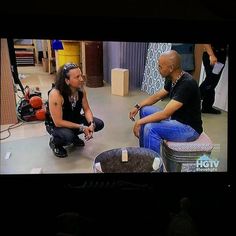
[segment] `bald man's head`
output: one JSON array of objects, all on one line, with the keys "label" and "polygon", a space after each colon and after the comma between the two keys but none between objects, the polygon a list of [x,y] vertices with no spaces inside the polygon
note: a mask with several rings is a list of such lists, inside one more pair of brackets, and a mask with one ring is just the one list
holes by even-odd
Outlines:
[{"label": "bald man's head", "polygon": [[173,70],[180,69],[181,67],[181,57],[175,50],[171,50],[169,51],[164,52],[160,55],[159,60],[160,62],[161,60],[163,64],[164,63],[169,66],[173,66]]}]

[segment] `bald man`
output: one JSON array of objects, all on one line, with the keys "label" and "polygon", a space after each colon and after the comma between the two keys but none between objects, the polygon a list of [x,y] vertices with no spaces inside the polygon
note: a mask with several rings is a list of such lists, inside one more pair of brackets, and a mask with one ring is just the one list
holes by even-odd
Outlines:
[{"label": "bald man", "polygon": [[[146,99],[136,104],[129,114],[129,118],[135,122],[133,129],[134,135],[139,138],[140,147],[150,148],[160,154],[160,146],[163,139],[170,141],[186,142],[196,140],[203,131],[201,116],[200,95],[200,91],[197,83],[190,74],[182,70],[181,65],[181,57],[174,49],[161,54],[158,61],[158,68],[162,77],[166,78],[164,88]],[[158,106],[151,106],[167,96],[169,96],[170,100],[162,111]],[[139,111],[140,119],[136,121],[134,118]]]}]

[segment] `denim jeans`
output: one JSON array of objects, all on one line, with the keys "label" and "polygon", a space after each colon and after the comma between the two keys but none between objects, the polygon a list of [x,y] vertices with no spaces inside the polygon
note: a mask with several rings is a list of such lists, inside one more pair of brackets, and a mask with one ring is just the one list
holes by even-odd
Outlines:
[{"label": "denim jeans", "polygon": [[[144,125],[141,125],[141,127],[139,137],[139,141],[140,147],[150,148],[160,154],[160,148],[162,140],[174,141],[179,142],[185,142],[192,141],[196,140],[199,136],[199,134],[191,127],[178,121],[169,119],[168,119],[153,123],[148,123]],[[149,115],[159,111],[162,110],[158,107],[154,106],[146,106],[140,109],[140,118],[142,118]]]},{"label": "denim jeans", "polygon": [[[78,130],[80,129],[72,129],[60,127],[54,127],[53,130],[52,134],[55,145],[60,146],[65,146],[71,144],[76,137],[77,136],[82,133]],[[104,122],[101,120],[95,117],[94,116],[95,127],[94,132],[100,131],[104,126]],[[78,123],[81,124],[83,124],[87,126],[88,124],[84,116],[82,121],[81,119]]]}]

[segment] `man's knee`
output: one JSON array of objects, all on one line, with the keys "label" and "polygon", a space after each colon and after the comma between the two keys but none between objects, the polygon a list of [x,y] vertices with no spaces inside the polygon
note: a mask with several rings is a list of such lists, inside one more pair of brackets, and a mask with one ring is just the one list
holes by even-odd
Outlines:
[{"label": "man's knee", "polygon": [[151,105],[153,106],[145,106],[141,108],[139,112],[140,116],[140,118],[144,117],[159,111],[161,110],[161,108]]},{"label": "man's knee", "polygon": [[145,106],[141,108],[139,112],[140,116],[140,118],[144,117],[150,114],[150,106]]},{"label": "man's knee", "polygon": [[74,132],[70,129],[66,128],[54,128],[54,132],[53,130],[52,136],[54,137],[55,144],[56,143],[59,145],[63,145],[63,146],[71,144],[73,141],[75,136]]},{"label": "man's knee", "polygon": [[104,128],[104,122],[100,119],[96,118],[95,121],[95,131],[94,129],[95,132],[99,131]]},{"label": "man's knee", "polygon": [[147,123],[146,125],[145,123],[144,130],[144,134],[146,135],[150,135],[148,134],[152,131],[153,127],[153,123]]}]

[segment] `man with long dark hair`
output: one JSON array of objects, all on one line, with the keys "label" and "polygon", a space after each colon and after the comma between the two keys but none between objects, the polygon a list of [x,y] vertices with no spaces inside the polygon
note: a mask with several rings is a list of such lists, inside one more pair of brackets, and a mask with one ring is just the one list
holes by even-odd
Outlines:
[{"label": "man with long dark hair", "polygon": [[[84,81],[81,70],[78,65],[71,63],[67,63],[59,68],[56,79],[55,85],[49,94],[49,99],[48,103],[49,107],[49,111],[52,122],[47,122],[51,124],[52,128],[50,132],[52,136],[49,144],[55,155],[59,157],[67,157],[67,150],[63,147],[72,143],[76,146],[84,146],[85,144],[83,140],[78,137],[78,135],[83,133],[86,140],[90,140],[93,136],[93,132],[101,130],[104,126],[103,121],[99,119],[94,117],[89,105],[87,98],[86,92],[83,86],[84,85]],[[83,110],[83,114],[80,112]]]}]

